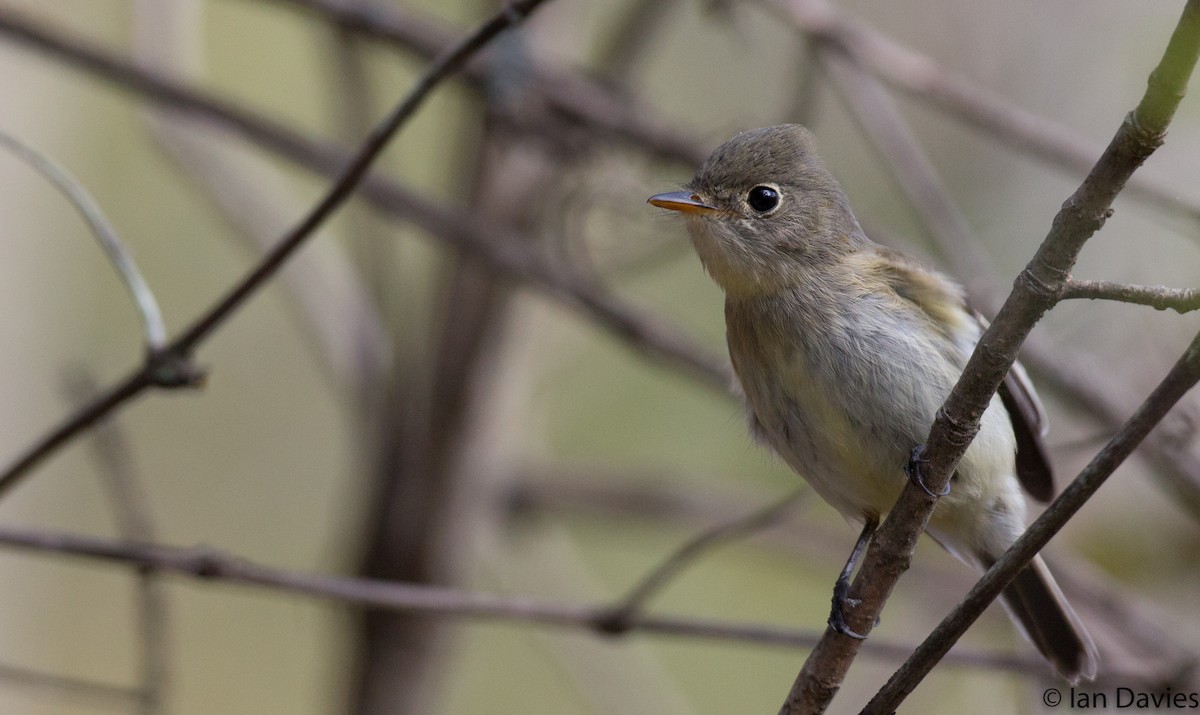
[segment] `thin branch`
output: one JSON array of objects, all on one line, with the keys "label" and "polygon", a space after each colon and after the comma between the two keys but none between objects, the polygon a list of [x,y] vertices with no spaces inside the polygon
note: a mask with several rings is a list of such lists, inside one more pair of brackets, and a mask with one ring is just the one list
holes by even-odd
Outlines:
[{"label": "thin branch", "polygon": [[[37,463],[85,429],[150,386],[170,387],[197,383],[198,375],[190,363],[190,352],[262,286],[325,220],[348,199],[364,178],[371,165],[398,130],[436,86],[497,35],[535,10],[544,0],[523,0],[505,6],[429,67],[415,86],[366,140],[346,166],[342,169],[324,197],[299,224],[286,234],[234,288],[201,315],[191,326],[162,349],[151,354],[143,367],[75,414],[33,446],[0,476],[0,495],[8,490]],[[146,76],[127,65],[119,66],[108,58],[100,58],[93,53],[92,59],[109,67],[120,69],[122,76],[145,86]],[[10,19],[0,16],[0,29],[14,31]],[[176,93],[176,99],[195,102],[197,97]]]},{"label": "thin branch", "polygon": [[[139,637],[142,685],[139,689],[139,710],[146,715],[162,712],[166,701],[170,667],[168,628],[169,624],[167,596],[158,574],[151,569],[143,569],[137,574],[137,618]],[[119,532],[125,540],[150,544],[156,537],[148,497],[134,467],[132,456],[124,436],[115,424],[107,424],[92,432],[96,455],[108,489]],[[68,374],[66,388],[74,401],[83,402],[95,393],[97,386],[87,373]]]},{"label": "thin branch", "polygon": [[711,528],[700,533],[686,542],[654,568],[621,599],[609,609],[609,614],[602,619],[602,626],[605,630],[617,633],[625,631],[639,612],[643,611],[646,603],[691,563],[721,544],[738,539],[770,526],[781,519],[811,493],[808,489],[798,489],[784,498],[757,510]]},{"label": "thin branch", "polygon": [[[533,469],[534,473],[520,478],[504,499],[510,502],[515,517],[555,514],[587,514],[620,520],[639,519],[656,525],[695,530],[713,523],[731,522],[753,509],[743,496],[661,487],[647,488],[646,483],[671,483],[672,479],[651,479],[646,475],[581,472],[571,464]],[[1173,632],[1159,610],[1149,608],[1124,587],[1094,572],[1080,559],[1052,562],[1052,571],[1098,642],[1120,638],[1121,650],[1105,649],[1105,677],[1119,677],[1122,682],[1161,683],[1169,681],[1188,664],[1196,662],[1195,645],[1187,642],[1186,634]],[[949,595],[965,593],[978,578],[959,568],[944,572],[937,566],[946,560],[928,559],[913,563],[917,571],[907,584],[926,593],[910,594],[932,609],[947,612],[960,600]],[[824,554],[837,545],[830,531],[808,519],[791,519],[769,532],[754,537],[792,556]],[[1152,433],[1151,438],[1168,430],[1168,420],[1178,412],[1179,406]],[[560,477],[553,481],[547,474]]]},{"label": "thin branch", "polygon": [[863,712],[878,715],[895,712],[905,697],[912,691],[1009,583],[1034,557],[1115,471],[1177,402],[1200,380],[1200,334],[1196,335],[1188,349],[1166,376],[1110,441],[975,585],[960,604],[934,629],[922,644],[869,703]]},{"label": "thin branch", "polygon": [[[857,632],[868,634],[899,577],[903,574],[937,500],[928,493],[941,491],[978,430],[979,420],[1002,380],[1012,366],[1022,342],[1042,315],[1054,305],[1058,290],[1067,277],[1086,241],[1105,223],[1112,202],[1130,176],[1162,142],[1168,124],[1183,95],[1200,50],[1200,0],[1190,0],[1138,107],[1127,117],[1107,149],[1076,192],[1064,204],[1037,253],[1017,279],[1013,291],[981,339],[961,377],[938,414],[926,443],[925,490],[908,483],[892,511],[874,537],[850,590],[850,598],[860,599],[848,625]],[[802,669],[782,709],[782,713],[823,712],[836,693],[862,643],[828,629]]]},{"label": "thin branch", "polygon": [[[245,150],[210,122],[192,121],[188,115],[150,104],[141,111],[143,122],[164,154],[175,162],[238,235],[252,246],[254,256],[270,250],[281,230],[311,205],[311,198],[296,196],[294,184],[284,178],[273,158]],[[341,394],[372,394],[392,356],[386,327],[343,243],[314,237],[279,277],[292,299],[286,305],[297,317],[301,334],[313,344],[314,351]],[[132,61],[166,75],[196,82],[204,65],[202,43],[203,0],[164,3],[159,0],[139,0],[134,4]],[[367,135],[372,125],[366,121],[348,136],[355,138]],[[355,224],[345,233],[361,238]],[[354,86],[347,81],[336,85],[343,88]],[[382,270],[381,261],[367,264]]]},{"label": "thin branch", "polygon": [[424,102],[432,90],[503,31],[522,21],[547,0],[518,0],[507,5],[431,64],[413,88],[363,142],[347,166],[341,170],[326,195],[292,230],[288,232],[251,272],[179,337],[172,342],[172,349],[181,353],[188,353],[270,278],[279,268],[356,190],[373,163],[399,130]]},{"label": "thin branch", "polygon": [[1070,279],[1062,285],[1059,300],[1075,299],[1106,300],[1123,302],[1152,307],[1158,310],[1171,309],[1181,314],[1187,312],[1200,309],[1200,289],[1177,289],[1159,286],[1146,286],[1105,281],[1080,280]]},{"label": "thin branch", "polygon": [[[565,71],[555,66],[534,61],[529,68],[530,103],[543,105],[569,126],[582,124],[603,140],[615,140],[635,146],[657,157],[674,161],[693,167],[702,162],[707,153],[674,123],[654,116],[653,112],[619,91],[582,73]],[[283,5],[312,14],[347,31],[357,33],[397,49],[428,59],[440,53],[455,38],[451,27],[427,15],[392,4],[374,3],[368,8],[332,0],[252,0]],[[481,55],[465,67],[463,76],[478,89],[485,89],[494,66],[491,56]],[[658,0],[654,5],[669,5],[665,0]],[[557,134],[563,126],[556,126]]]},{"label": "thin branch", "polygon": [[[1023,361],[1049,389],[1069,395],[1086,415],[1108,428],[1110,434],[1118,429],[1129,410],[1127,396],[1123,395],[1124,390],[1095,368],[1089,368],[1088,361],[1079,356],[1069,356],[1040,340],[1030,339],[1022,348]],[[1171,504],[1194,520],[1200,522],[1200,454],[1194,437],[1197,420],[1181,409],[1169,415],[1161,428],[1152,433],[1139,449],[1139,453],[1151,463],[1153,476],[1167,494]]]},{"label": "thin branch", "polygon": [[60,192],[75,208],[88,225],[93,236],[101,246],[130,295],[141,319],[147,350],[151,352],[161,349],[166,341],[166,330],[158,303],[139,270],[131,253],[121,240],[98,204],[82,184],[66,170],[48,157],[18,139],[0,131],[0,144],[8,148],[13,154],[27,163],[57,188]]},{"label": "thin branch", "polygon": [[[401,582],[320,575],[269,567],[207,547],[181,548],[57,532],[28,530],[0,525],[0,546],[112,562],[135,568],[147,568],[202,580],[242,585],[332,601],[348,606],[385,610],[422,613],[434,617],[513,621],[518,623],[577,628],[606,634],[600,624],[609,607],[561,603],[533,597],[471,592],[453,588]],[[817,638],[814,632],[757,624],[742,624],[703,618],[645,615],[634,616],[629,630],[646,633],[804,649],[811,647]],[[1004,653],[966,650],[953,653],[947,660],[961,666],[1035,674],[1045,671],[1039,660]],[[864,654],[888,660],[900,660],[912,653],[912,644],[874,641],[865,647]]]}]

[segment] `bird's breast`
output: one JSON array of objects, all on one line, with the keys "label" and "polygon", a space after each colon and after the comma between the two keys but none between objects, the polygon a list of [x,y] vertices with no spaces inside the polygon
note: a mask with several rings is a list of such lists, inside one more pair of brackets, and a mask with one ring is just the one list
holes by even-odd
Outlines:
[{"label": "bird's breast", "polygon": [[750,411],[766,442],[828,501],[848,516],[885,512],[895,500],[903,483],[903,466],[912,447],[922,441],[936,411],[957,375],[954,368],[914,330],[868,297],[853,300],[820,294],[795,293],[750,301],[730,300],[726,307],[728,347]]}]

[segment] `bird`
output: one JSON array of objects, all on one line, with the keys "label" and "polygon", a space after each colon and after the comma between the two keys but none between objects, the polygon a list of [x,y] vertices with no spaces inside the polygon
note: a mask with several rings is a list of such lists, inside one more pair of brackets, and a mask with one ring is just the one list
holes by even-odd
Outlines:
[{"label": "bird", "polygon": [[[680,213],[704,269],[724,292],[727,348],[753,433],[850,522],[863,524],[860,536],[835,585],[829,626],[845,635],[861,638],[844,621],[850,575],[881,519],[890,511],[908,479],[928,490],[920,476],[921,447],[938,410],[958,380],[987,323],[969,307],[959,284],[907,255],[872,241],[861,228],[838,181],[820,159],[813,134],[801,125],[787,124],[742,132],[714,150],[683,190],[651,196],[649,204]],[[1043,503],[1053,497],[1053,479],[1043,440],[1046,429],[1045,412],[1024,370],[1016,363],[981,417],[979,430],[936,505],[925,532],[957,558],[984,570],[992,565],[1025,529],[1026,504],[1021,487]],[[1021,570],[1000,596],[1014,622],[1061,677],[1073,683],[1096,676],[1097,648],[1039,555]]]}]

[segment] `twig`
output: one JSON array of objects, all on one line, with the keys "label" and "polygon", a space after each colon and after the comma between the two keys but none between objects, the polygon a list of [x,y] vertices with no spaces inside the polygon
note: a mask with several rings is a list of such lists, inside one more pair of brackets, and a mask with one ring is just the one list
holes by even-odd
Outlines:
[{"label": "twig", "polygon": [[[961,377],[937,416],[926,443],[925,491],[909,483],[874,538],[850,590],[850,597],[862,600],[852,614],[850,627],[860,633],[868,633],[903,571],[937,501],[927,491],[940,492],[949,482],[950,476],[977,431],[980,418],[1016,357],[1017,351],[1037,320],[1054,304],[1060,285],[1064,282],[1085,242],[1100,228],[1110,212],[1111,203],[1135,169],[1161,144],[1168,124],[1183,95],[1200,47],[1200,0],[1190,0],[1138,107],[1126,118],[1108,148],[1076,192],[1064,204],[1041,247],[1015,282],[1014,290],[979,343]],[[839,688],[861,642],[828,630],[805,663],[782,709],[783,714],[823,712]]]},{"label": "twig", "polygon": [[1058,299],[1097,299],[1124,302],[1152,307],[1158,310],[1171,309],[1181,314],[1187,312],[1200,309],[1200,289],[1176,289],[1159,286],[1146,286],[1103,281],[1080,280],[1070,279],[1063,284]]},{"label": "twig", "polygon": [[[332,601],[348,606],[421,613],[431,616],[487,620],[506,620],[529,624],[579,628],[604,633],[597,623],[608,611],[607,607],[561,603],[532,597],[469,592],[453,588],[400,582],[330,576],[273,568],[206,547],[181,548],[57,532],[28,530],[0,525],[0,546],[118,563],[203,580],[245,585]],[[645,633],[738,642],[790,648],[810,648],[816,640],[815,632],[755,624],[740,624],[698,617],[642,615],[634,617],[630,630]],[[1040,661],[1004,653],[965,651],[953,653],[947,660],[961,666],[1006,670],[1031,674],[1045,671]],[[865,655],[898,661],[912,653],[912,644],[874,641],[864,648]]]},{"label": "twig", "polygon": [[[38,462],[77,434],[152,385],[167,387],[196,383],[198,377],[190,362],[190,352],[263,285],[325,220],[346,201],[366,175],[371,164],[398,130],[436,86],[497,35],[535,10],[544,0],[523,0],[504,7],[429,67],[414,87],[366,140],[345,168],[341,170],[323,199],[261,259],[253,269],[187,329],[162,349],[151,354],[143,367],[71,417],[32,447],[0,476],[0,495],[8,490]],[[124,77],[140,83],[146,76],[126,66],[120,68]],[[11,25],[0,16],[0,28],[12,30]]]},{"label": "twig", "polygon": [[[521,478],[506,500],[512,501],[513,516],[579,513],[619,520],[638,519],[658,525],[669,524],[674,528],[698,529],[715,522],[730,522],[753,509],[746,499],[733,493],[697,493],[693,490],[644,486],[656,482],[646,475],[581,473],[571,465],[540,469],[559,477],[531,474]],[[1092,572],[1082,559],[1052,562],[1052,571],[1099,642],[1104,642],[1098,626],[1111,638],[1119,637],[1124,658],[1112,649],[1104,649],[1104,670],[1106,679],[1119,671],[1122,682],[1164,683],[1196,659],[1194,644],[1187,643],[1187,634],[1172,631],[1162,613],[1148,608],[1119,584]],[[755,537],[793,556],[826,553],[837,546],[830,531],[808,519],[791,519],[769,533]],[[947,613],[959,600],[950,601],[950,594],[965,593],[978,577],[968,577],[966,568],[944,573],[934,569],[937,559],[914,562],[917,572],[907,585],[926,591],[925,605]],[[1151,435],[1160,435],[1168,426],[1165,419]],[[1044,665],[1038,675],[1046,675]],[[660,477],[657,483],[670,483]]]},{"label": "twig", "polygon": [[152,292],[138,269],[134,259],[97,203],[86,189],[69,172],[45,155],[14,137],[0,131],[0,143],[32,167],[59,190],[86,222],[128,291],[141,318],[147,350],[153,352],[161,349],[166,341],[166,332],[160,308]]},{"label": "twig", "polygon": [[867,705],[863,712],[875,715],[892,713],[1014,577],[1031,560],[1102,485],[1186,392],[1200,380],[1200,334],[1196,335],[1186,352],[1118,432],[1060,495],[974,586],[964,599],[930,634],[922,644]]}]

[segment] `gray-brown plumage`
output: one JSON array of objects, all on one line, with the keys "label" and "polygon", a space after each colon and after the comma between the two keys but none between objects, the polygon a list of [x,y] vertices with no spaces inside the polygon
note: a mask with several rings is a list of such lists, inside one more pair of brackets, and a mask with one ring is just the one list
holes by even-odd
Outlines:
[{"label": "gray-brown plumage", "polygon": [[[965,306],[961,289],[946,277],[868,239],[855,219],[842,188],[819,160],[811,133],[795,124],[743,132],[715,150],[683,191],[651,197],[650,203],[682,213],[703,266],[725,292],[728,349],[751,417],[752,430],[846,518],[871,526],[887,513],[900,493],[911,451],[925,439],[936,412],[963,370],[985,324]],[[1024,530],[1025,505],[1020,486],[1044,502],[1054,490],[1042,441],[1046,422],[1036,395],[1019,366],[1012,371],[982,417],[980,431],[958,466],[949,494],[939,500],[926,532],[962,560],[987,568]],[[1095,648],[1039,557],[1023,570],[1003,594],[1008,610],[1044,656],[1070,681],[1095,675]]]}]

